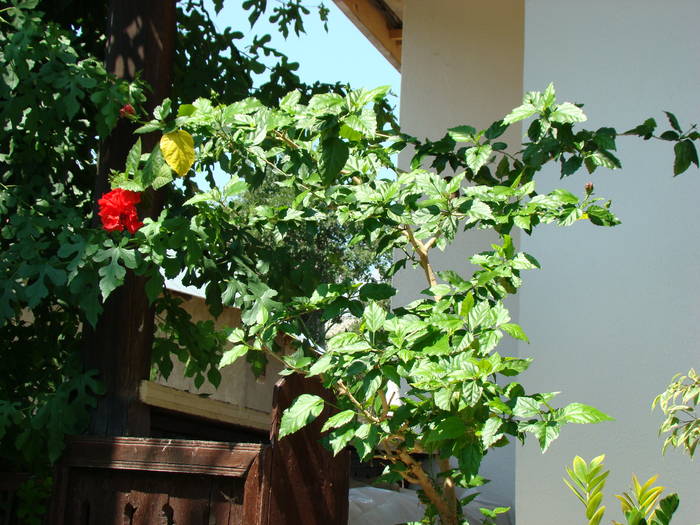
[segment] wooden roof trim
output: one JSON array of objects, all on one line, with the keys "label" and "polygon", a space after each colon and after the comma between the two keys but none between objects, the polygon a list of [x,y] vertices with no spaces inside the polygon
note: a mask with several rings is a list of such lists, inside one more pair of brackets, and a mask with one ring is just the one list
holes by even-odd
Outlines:
[{"label": "wooden roof trim", "polygon": [[402,29],[400,19],[380,0],[333,0],[343,12],[395,68],[400,71],[401,63]]}]

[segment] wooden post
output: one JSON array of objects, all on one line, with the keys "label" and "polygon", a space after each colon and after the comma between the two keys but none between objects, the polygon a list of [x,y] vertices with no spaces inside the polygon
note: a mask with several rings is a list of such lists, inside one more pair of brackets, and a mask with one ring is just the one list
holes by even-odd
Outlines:
[{"label": "wooden post", "polygon": [[[148,302],[144,288],[145,280],[128,272],[124,285],[114,292],[105,303],[104,311],[95,330],[86,330],[84,363],[87,369],[98,369],[107,394],[100,399],[91,419],[90,433],[107,436],[130,435],[148,436],[150,426],[148,408],[139,401],[138,392],[140,381],[149,376],[154,326],[154,313]],[[111,0],[108,15],[106,66],[108,71],[123,79],[134,80],[137,73],[151,86],[145,110],[150,111],[169,95],[171,86],[176,29],[175,0]],[[94,202],[110,189],[108,177],[111,169],[123,169],[127,153],[135,141],[133,124],[123,118],[101,148]],[[140,216],[156,217],[162,207],[162,193],[148,192],[142,198],[142,205],[139,210]],[[144,150],[149,151],[158,140],[158,136],[145,136],[143,140]]]}]

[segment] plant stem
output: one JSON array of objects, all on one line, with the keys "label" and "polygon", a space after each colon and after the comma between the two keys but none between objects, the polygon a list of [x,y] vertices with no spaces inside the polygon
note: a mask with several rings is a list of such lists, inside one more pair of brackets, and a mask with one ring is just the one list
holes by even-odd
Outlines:
[{"label": "plant stem", "polygon": [[[442,486],[442,493],[438,492],[431,478],[426,474],[421,465],[414,460],[407,452],[401,452],[401,461],[407,465],[414,478],[418,480],[426,495],[435,506],[440,516],[442,525],[457,525],[457,508],[458,502],[455,490],[454,480],[446,474]],[[423,269],[427,280],[431,287],[437,285],[437,280],[429,259],[428,253],[437,240],[437,236],[430,239],[424,243],[416,237],[410,225],[405,225],[402,231],[418,255],[420,265]],[[441,472],[446,473],[451,469],[448,459],[440,459],[438,462]],[[439,301],[440,297],[436,295],[435,300]]]},{"label": "plant stem", "polygon": [[427,474],[420,463],[415,460],[406,450],[399,450],[398,455],[400,459],[408,468],[408,472],[411,477],[416,480],[423,490],[426,496],[434,505],[440,516],[442,525],[458,525],[456,507],[456,500],[447,501],[446,494],[440,494],[432,479]]},{"label": "plant stem", "polygon": [[429,260],[428,251],[432,246],[435,241],[434,239],[429,240],[427,244],[423,244],[420,240],[416,238],[411,227],[408,225],[404,225],[402,232],[408,239],[419,257],[419,264],[423,269],[427,280],[430,286],[436,285],[437,281]]}]

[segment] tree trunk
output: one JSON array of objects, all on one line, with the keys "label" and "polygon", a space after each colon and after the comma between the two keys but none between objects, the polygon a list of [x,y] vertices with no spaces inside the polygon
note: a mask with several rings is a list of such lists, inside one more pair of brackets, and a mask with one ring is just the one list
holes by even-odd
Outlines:
[{"label": "tree trunk", "polygon": [[[91,418],[90,430],[92,434],[107,436],[147,436],[150,428],[148,409],[138,399],[139,382],[149,376],[154,328],[154,310],[149,304],[144,288],[145,280],[129,271],[123,286],[114,291],[104,305],[104,311],[95,330],[86,330],[84,363],[87,369],[98,369],[107,394],[100,398]],[[145,107],[149,113],[169,94],[171,89],[176,29],[176,15],[175,0],[112,0],[109,7],[106,58],[106,69],[120,78],[134,80],[138,72],[151,88]],[[123,169],[127,153],[135,141],[132,123],[122,118],[101,148],[93,203],[110,189],[108,176],[111,169]],[[162,208],[163,193],[151,192],[143,196],[139,213],[140,217],[156,217]],[[154,135],[143,137],[144,152],[152,149],[159,137]],[[95,215],[95,226],[99,226],[99,218]]]}]

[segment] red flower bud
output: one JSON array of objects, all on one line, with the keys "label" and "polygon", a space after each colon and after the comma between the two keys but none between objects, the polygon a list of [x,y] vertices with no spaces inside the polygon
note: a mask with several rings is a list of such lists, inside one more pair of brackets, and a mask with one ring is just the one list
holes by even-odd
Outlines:
[{"label": "red flower bud", "polygon": [[127,118],[130,116],[134,116],[136,113],[134,107],[130,104],[126,104],[121,108],[119,112],[120,118]]},{"label": "red flower bud", "polygon": [[122,231],[125,229],[134,234],[143,224],[138,217],[135,205],[140,202],[140,193],[118,188],[105,194],[98,201],[99,209],[99,213],[104,229],[108,231]]},{"label": "red flower bud", "polygon": [[589,195],[593,192],[594,188],[594,186],[592,182],[587,182],[584,186],[585,191],[587,195]]}]

